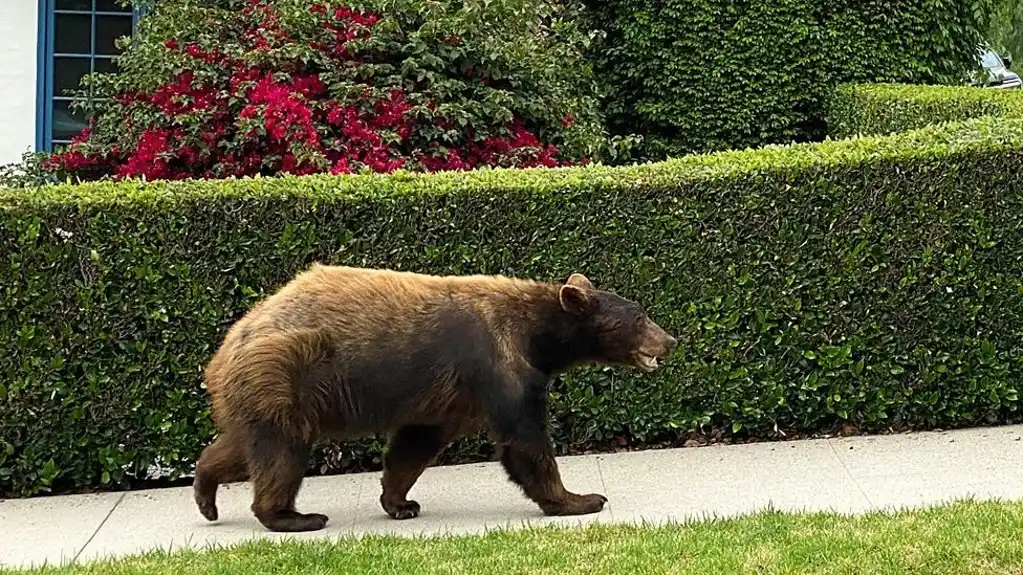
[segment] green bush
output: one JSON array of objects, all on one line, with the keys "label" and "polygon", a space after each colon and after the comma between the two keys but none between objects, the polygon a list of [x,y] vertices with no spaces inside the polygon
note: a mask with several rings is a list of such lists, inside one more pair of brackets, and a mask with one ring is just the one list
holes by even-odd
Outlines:
[{"label": "green bush", "polygon": [[840,138],[856,135],[882,135],[915,129],[932,124],[950,121],[954,122],[988,115],[1017,118],[1023,116],[1023,91],[991,89],[966,86],[938,86],[895,84],[846,84],[836,89],[828,99],[826,117],[829,136]]},{"label": "green bush", "polygon": [[28,188],[55,182],[54,178],[43,165],[49,154],[27,151],[21,154],[21,161],[0,165],[0,188]]},{"label": "green bush", "polygon": [[979,66],[976,48],[989,24],[991,0],[936,2],[929,0],[761,0],[738,2],[734,0],[588,0],[590,19],[606,35],[595,51],[598,74],[607,87],[606,112],[610,129],[617,133],[640,133],[644,139],[642,154],[653,159],[699,151],[758,147],[764,144],[824,139],[822,104],[825,96],[841,82],[889,82],[961,84],[971,69]]},{"label": "green bush", "polygon": [[[670,439],[709,425],[765,438],[784,432],[825,430],[848,420],[863,429],[946,427],[1017,420],[1023,357],[1023,199],[1017,190],[1023,163],[1023,121],[985,118],[888,136],[703,155],[643,166],[480,171],[463,173],[283,177],[217,181],[95,183],[0,192],[0,350],[0,491],[20,496],[68,486],[113,486],[144,475],[151,465],[186,474],[212,431],[199,374],[232,320],[313,261],[453,274],[496,273],[555,280],[577,271],[647,306],[653,318],[679,337],[681,348],[660,372],[649,376],[625,368],[584,370],[561,378],[552,386],[553,435],[562,454],[625,438],[635,444]],[[318,463],[334,470],[371,465],[380,445],[365,441],[320,451]],[[478,440],[462,442],[462,455],[480,454]]]}]

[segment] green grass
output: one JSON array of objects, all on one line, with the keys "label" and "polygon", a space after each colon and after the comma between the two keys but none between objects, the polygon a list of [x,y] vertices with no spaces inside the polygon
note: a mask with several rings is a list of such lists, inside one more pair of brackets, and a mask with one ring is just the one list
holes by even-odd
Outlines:
[{"label": "green grass", "polygon": [[17,573],[50,574],[208,574],[229,575],[288,574],[513,573],[587,575],[592,573],[637,574],[663,573],[750,574],[982,574],[1023,574],[1023,502],[960,502],[928,509],[856,516],[767,512],[736,519],[707,521],[660,527],[594,525],[582,528],[543,527],[517,531],[497,531],[477,536],[409,539],[377,536],[331,542],[319,541],[251,542],[232,547],[200,551],[156,552],[133,557],[74,566],[41,568]]}]

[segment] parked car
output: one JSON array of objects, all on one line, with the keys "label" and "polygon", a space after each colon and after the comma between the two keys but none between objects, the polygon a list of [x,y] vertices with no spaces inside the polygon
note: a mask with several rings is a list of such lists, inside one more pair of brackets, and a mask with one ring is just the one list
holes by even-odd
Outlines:
[{"label": "parked car", "polygon": [[988,88],[1003,89],[1020,88],[1023,84],[1019,75],[1010,69],[1011,63],[1010,58],[1000,55],[988,48],[981,48],[980,53],[980,62],[987,76],[985,81],[981,75],[981,81],[976,81],[972,84]]}]

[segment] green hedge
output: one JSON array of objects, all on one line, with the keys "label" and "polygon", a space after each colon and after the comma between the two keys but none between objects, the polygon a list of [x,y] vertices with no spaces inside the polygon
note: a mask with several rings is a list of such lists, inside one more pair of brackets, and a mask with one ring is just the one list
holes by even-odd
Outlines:
[{"label": "green hedge", "polygon": [[[889,136],[698,156],[652,165],[425,175],[314,177],[205,182],[93,184],[0,193],[0,383],[0,491],[22,496],[57,487],[119,485],[155,464],[185,473],[212,432],[199,373],[230,323],[257,300],[313,261],[457,274],[483,272],[559,280],[574,270],[646,305],[655,319],[680,338],[681,349],[657,375],[643,375],[629,369],[591,369],[560,379],[552,388],[555,440],[562,453],[626,437],[635,442],[659,441],[708,424],[765,438],[781,430],[818,431],[847,420],[867,430],[1015,421],[1023,362],[1023,202],[1018,191],[1023,165],[1023,122],[983,119]],[[364,441],[326,452],[319,462],[335,470],[367,464],[380,445]],[[475,454],[480,445],[468,440],[462,453]]]},{"label": "green hedge", "polygon": [[927,0],[661,0],[585,0],[594,26],[607,35],[594,49],[599,77],[606,85],[609,126],[617,133],[639,133],[645,138],[642,153],[653,160],[698,151],[759,147],[764,144],[824,139],[823,105],[826,95],[842,82],[962,83],[969,70],[979,66],[976,48],[989,25],[992,0],[958,0],[950,3]]},{"label": "green hedge", "polygon": [[842,138],[854,135],[883,135],[915,129],[932,124],[960,121],[985,116],[1016,118],[1023,116],[1023,90],[1005,90],[964,86],[939,86],[896,84],[845,84],[836,89],[828,99],[826,117],[829,135],[835,138]]}]

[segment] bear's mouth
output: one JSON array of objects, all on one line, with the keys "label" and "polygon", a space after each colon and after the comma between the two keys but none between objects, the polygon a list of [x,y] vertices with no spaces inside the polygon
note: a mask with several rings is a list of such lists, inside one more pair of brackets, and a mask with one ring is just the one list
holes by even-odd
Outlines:
[{"label": "bear's mouth", "polygon": [[658,358],[655,356],[640,352],[635,354],[634,360],[636,365],[645,372],[651,372],[655,370],[659,367]]}]

